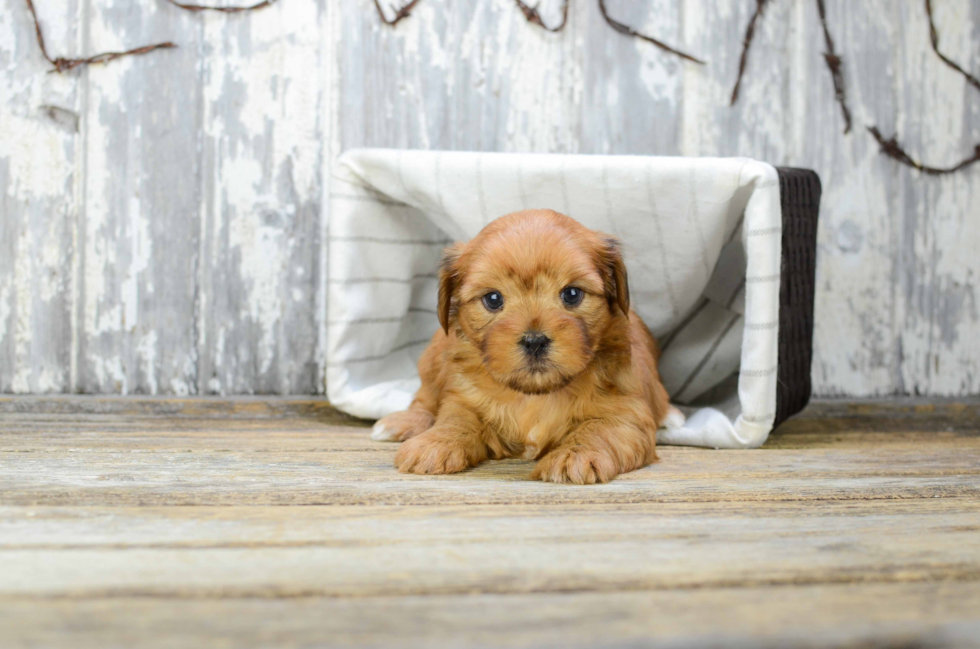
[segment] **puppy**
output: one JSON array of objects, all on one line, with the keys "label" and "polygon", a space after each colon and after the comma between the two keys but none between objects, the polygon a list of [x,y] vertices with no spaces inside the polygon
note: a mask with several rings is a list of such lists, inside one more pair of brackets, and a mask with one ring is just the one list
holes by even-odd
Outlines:
[{"label": "puppy", "polygon": [[457,473],[484,460],[517,457],[538,460],[531,478],[556,482],[599,483],[654,462],[657,425],[683,416],[670,405],[656,367],[658,352],[654,339],[631,307],[625,267],[617,239],[588,229],[567,216],[548,210],[528,210],[501,217],[484,228],[471,242],[446,248],[441,268],[438,307],[441,330],[436,332],[418,364],[422,385],[409,409],[380,419],[373,428],[372,438],[404,442],[394,461],[399,471],[423,474]]}]

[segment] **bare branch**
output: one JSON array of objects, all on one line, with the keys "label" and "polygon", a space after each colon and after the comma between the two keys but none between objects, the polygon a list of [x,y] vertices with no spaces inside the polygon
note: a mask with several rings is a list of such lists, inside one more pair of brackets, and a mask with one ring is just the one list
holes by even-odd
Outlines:
[{"label": "bare branch", "polygon": [[925,165],[913,159],[898,143],[896,137],[885,138],[876,127],[872,126],[867,128],[878,142],[883,153],[905,165],[909,166],[929,175],[940,175],[951,174],[980,161],[980,144],[975,145],[974,154],[950,167],[941,168]]},{"label": "bare branch", "polygon": [[825,39],[827,51],[824,55],[825,62],[831,73],[835,92],[835,97],[841,108],[845,123],[844,134],[850,133],[852,126],[852,117],[846,101],[845,90],[842,72],[842,59],[835,53],[835,45],[829,30],[826,19],[826,13],[824,0],[816,0],[819,15]]},{"label": "bare branch", "polygon": [[947,57],[938,50],[939,39],[937,30],[934,21],[931,0],[925,0],[925,6],[929,21],[930,37],[932,47],[937,56],[948,66],[961,74],[966,78],[967,82],[974,86],[978,90],[980,90],[980,79],[966,71],[958,64]]},{"label": "bare branch", "polygon": [[737,100],[741,83],[747,63],[747,58],[750,47],[754,38],[756,21],[760,18],[764,11],[766,6],[770,0],[757,0],[757,5],[755,11],[748,24],[743,41],[743,47],[740,59],[737,79],[732,92],[731,101],[731,105],[735,104]]},{"label": "bare branch", "polygon": [[570,0],[564,0],[562,8],[562,18],[560,23],[553,27],[545,25],[536,7],[531,7],[520,0],[515,0],[518,7],[523,13],[528,21],[541,27],[550,32],[559,32],[566,26]]},{"label": "bare branch", "polygon": [[[903,164],[916,169],[928,175],[941,175],[950,174],[961,170],[980,161],[980,143],[976,144],[972,155],[949,167],[937,167],[926,165],[912,158],[899,144],[896,136],[886,139],[874,125],[867,128],[880,146],[883,153]],[[980,80],[966,71],[956,63],[941,53],[938,48],[939,38],[934,21],[931,0],[925,0],[925,7],[929,22],[930,36],[932,47],[937,56],[948,66],[963,75],[969,84],[980,90]]]},{"label": "bare branch", "polygon": [[389,26],[393,26],[409,16],[419,0],[413,0],[396,11],[395,16],[390,20],[386,17],[379,1],[380,0],[374,0],[377,11],[382,21]]},{"label": "bare branch", "polygon": [[682,58],[699,64],[704,65],[704,61],[685,53],[649,36],[636,31],[632,28],[610,17],[605,6],[605,0],[598,0],[600,11],[606,22],[615,30],[620,33],[646,41],[666,51],[674,54]]},{"label": "bare branch", "polygon": [[179,8],[193,12],[212,11],[226,13],[235,13],[253,11],[265,8],[273,4],[278,0],[263,0],[251,6],[234,6],[230,7],[216,6],[211,6],[183,3],[176,0],[166,0],[171,4]]},{"label": "bare branch", "polygon": [[45,59],[54,66],[53,72],[63,73],[78,67],[94,64],[105,64],[116,59],[128,56],[142,55],[160,49],[168,49],[177,47],[173,42],[166,42],[143,46],[131,50],[119,52],[105,52],[86,58],[66,58],[60,57],[52,58],[47,50],[42,31],[32,0],[25,0],[33,20],[38,44]]}]

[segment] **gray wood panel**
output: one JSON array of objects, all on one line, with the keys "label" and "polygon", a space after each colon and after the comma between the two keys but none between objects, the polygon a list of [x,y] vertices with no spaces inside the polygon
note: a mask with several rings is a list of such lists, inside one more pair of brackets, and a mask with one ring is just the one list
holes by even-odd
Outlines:
[{"label": "gray wood panel", "polygon": [[[617,33],[607,25],[596,2],[579,2],[585,11],[580,10],[572,34],[583,40],[579,56],[582,67],[581,118],[581,138],[579,149],[582,153],[660,155],[680,155],[683,88],[686,75],[698,73],[698,65],[664,53],[653,45]],[[682,31],[683,3],[667,1],[643,2],[608,0],[607,7],[611,17],[695,56],[699,53],[687,44]]]},{"label": "gray wood panel", "polygon": [[292,2],[251,13],[201,15],[203,34],[200,76],[203,96],[201,141],[203,194],[193,216],[201,229],[202,242],[198,283],[198,387],[200,393],[311,393],[324,391],[316,356],[317,327],[326,316],[316,310],[316,293],[321,278],[319,256],[326,253],[319,234],[321,211],[321,171],[325,142],[322,129],[322,69],[321,36],[324,2]]},{"label": "gray wood panel", "polygon": [[80,72],[86,86],[82,111],[84,159],[80,195],[82,203],[77,264],[80,268],[76,390],[81,392],[188,393],[195,391],[195,274],[199,234],[196,214],[200,198],[198,134],[201,126],[199,70],[200,27],[193,14],[177,13],[153,0],[120,4],[92,3],[85,23],[87,47],[89,52],[124,49],[178,38],[180,47],[140,57],[131,57]]},{"label": "gray wood panel", "polygon": [[[737,106],[729,106],[744,30],[756,3],[746,0],[607,0],[611,16],[708,61],[706,67],[689,63],[611,30],[602,19],[595,0],[571,0],[567,28],[554,34],[528,23],[512,0],[424,0],[394,28],[381,24],[371,0],[285,0],[252,14],[192,14],[154,0],[115,6],[99,1],[61,8],[38,0],[54,54],[72,55],[172,38],[181,48],[64,75],[45,75],[26,9],[18,0],[0,7],[0,89],[0,217],[0,392],[323,393],[325,185],[331,163],[342,150],[362,146],[584,153],[745,156],[816,169],[825,183],[819,248],[814,387],[822,395],[969,394],[980,392],[979,221],[980,165],[946,178],[926,177],[881,155],[865,127],[874,123],[924,161],[940,166],[962,159],[980,139],[980,96],[931,52],[922,2],[827,0],[828,20],[841,55],[854,128],[847,136],[822,54],[825,48],[814,0],[772,2],[760,22]],[[980,5],[969,0],[934,1],[942,50],[974,73],[980,70]],[[560,19],[560,0],[543,0],[540,11],[549,25]],[[48,118],[46,105],[67,109]]]},{"label": "gray wood panel", "polygon": [[[854,119],[853,132],[843,136],[844,124],[826,65],[819,56],[807,56],[800,79],[805,98],[795,110],[794,118],[810,121],[811,126],[797,135],[803,162],[820,171],[824,190],[818,245],[818,290],[816,310],[814,375],[823,393],[887,393],[895,390],[900,361],[895,352],[895,336],[900,320],[893,293],[897,226],[902,209],[897,199],[899,177],[904,174],[896,163],[879,154],[877,146],[864,127],[875,122],[887,131],[893,128],[896,102],[895,78],[887,73],[894,53],[895,3],[885,0],[862,3],[827,2],[828,22],[837,37],[837,47],[845,62],[845,85]],[[814,9],[807,6],[805,48],[812,53],[824,52],[824,42]],[[919,182],[923,185],[937,182],[923,177]]]},{"label": "gray wood panel", "polygon": [[[45,74],[50,66],[39,54],[33,23],[23,3],[4,3],[0,8],[0,392],[67,392],[71,387],[72,313],[74,269],[71,262],[79,204],[74,193],[79,134],[78,109],[82,87],[76,78]],[[78,2],[68,1],[37,8],[48,33],[49,51],[55,56],[70,54],[79,44]]]}]

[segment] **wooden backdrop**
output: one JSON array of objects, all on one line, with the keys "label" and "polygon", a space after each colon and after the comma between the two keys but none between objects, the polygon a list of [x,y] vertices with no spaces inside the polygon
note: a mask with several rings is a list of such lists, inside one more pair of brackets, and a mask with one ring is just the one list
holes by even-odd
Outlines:
[{"label": "wooden backdrop", "polygon": [[[329,183],[331,163],[346,148],[365,146],[584,153],[745,156],[817,169],[825,186],[820,230],[814,380],[821,395],[956,394],[980,393],[980,165],[944,178],[926,177],[881,155],[865,127],[874,123],[929,163],[944,165],[967,156],[980,139],[980,95],[933,55],[921,0],[827,0],[828,22],[837,41],[856,127],[846,137],[829,74],[814,0],[774,0],[759,26],[738,105],[728,106],[742,39],[756,0],[607,0],[614,17],[707,59],[702,68],[615,32],[603,22],[595,0],[572,0],[566,29],[555,35],[527,22],[513,0],[424,0],[395,29],[381,24],[371,0],[280,0],[270,8],[245,14],[190,13],[159,0],[34,0],[53,56],[76,56],[173,39],[177,48],[63,74],[48,74],[24,0],[5,0],[0,7],[0,392],[243,393],[323,393]],[[980,1],[933,0],[942,49],[975,73],[980,72]],[[541,14],[553,23],[558,3],[545,0]]]}]

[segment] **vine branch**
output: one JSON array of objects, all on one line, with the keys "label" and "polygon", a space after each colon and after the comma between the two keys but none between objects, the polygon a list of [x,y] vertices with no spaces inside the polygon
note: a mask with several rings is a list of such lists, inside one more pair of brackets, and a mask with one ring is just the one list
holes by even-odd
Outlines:
[{"label": "vine branch", "polygon": [[128,56],[142,55],[160,49],[168,49],[177,47],[173,42],[166,42],[148,45],[121,52],[103,52],[87,58],[66,58],[62,57],[52,58],[47,50],[41,26],[32,0],[26,0],[27,6],[32,17],[34,24],[37,41],[44,58],[55,67],[50,71],[61,73],[80,67],[95,64],[105,64],[116,59]]},{"label": "vine branch", "polygon": [[884,154],[906,165],[914,168],[928,175],[940,175],[951,174],[980,161],[980,143],[975,145],[974,154],[950,167],[939,168],[923,164],[910,157],[907,153],[898,143],[896,137],[885,138],[875,126],[870,126],[868,130],[878,142]]},{"label": "vine branch", "polygon": [[949,67],[963,75],[968,82],[980,92],[980,79],[968,72],[955,62],[938,50],[939,38],[937,30],[935,26],[932,7],[931,0],[925,0],[925,7],[929,23],[931,45],[937,56]]},{"label": "vine branch", "polygon": [[743,41],[743,47],[740,58],[738,72],[736,82],[733,88],[730,105],[734,105],[738,98],[741,83],[747,64],[747,58],[755,33],[755,28],[757,20],[762,16],[766,6],[770,0],[757,0],[756,8],[748,24]]},{"label": "vine branch", "polygon": [[526,4],[521,0],[515,0],[518,7],[521,10],[528,22],[535,24],[550,32],[559,32],[566,26],[570,0],[564,0],[562,7],[562,15],[561,22],[557,25],[553,27],[547,26],[543,21],[536,7],[532,7]]},{"label": "vine branch", "polygon": [[202,5],[179,2],[176,0],[166,0],[171,4],[177,7],[185,10],[194,12],[211,11],[226,13],[235,13],[253,11],[265,8],[274,4],[278,0],[263,0],[251,6],[234,6],[230,7]]},{"label": "vine branch", "polygon": [[842,59],[835,53],[835,45],[827,24],[824,0],[816,0],[817,7],[824,36],[827,50],[824,54],[824,58],[832,77],[836,99],[841,108],[845,123],[844,134],[850,133],[852,126],[852,117],[846,101],[845,90],[842,72]]},{"label": "vine branch", "polygon": [[[612,18],[609,14],[605,4],[605,0],[598,0],[599,8],[602,15],[607,24],[619,33],[646,41],[668,52],[690,61],[704,65],[704,61],[677,49],[659,40],[635,30],[631,27]],[[550,27],[545,24],[536,7],[532,7],[521,0],[515,0],[516,4],[529,22],[537,25],[551,32],[559,32],[566,26],[570,0],[564,0],[562,7],[562,20],[557,26]],[[389,20],[384,13],[379,0],[373,0],[382,22],[392,27],[408,16],[419,0],[412,0],[397,11],[393,19]]]},{"label": "vine branch", "polygon": [[598,0],[599,9],[604,19],[614,30],[625,35],[643,40],[652,44],[666,51],[674,54],[682,58],[701,65],[705,65],[705,62],[686,53],[676,49],[654,38],[636,31],[627,25],[616,20],[610,17],[605,5],[605,0]]},{"label": "vine branch", "polygon": [[379,0],[373,0],[382,22],[390,26],[394,26],[402,20],[408,17],[413,9],[418,4],[419,0],[412,0],[407,4],[397,10],[393,19],[389,20],[385,15]]},{"label": "vine branch", "polygon": [[[901,163],[916,169],[923,173],[930,175],[942,175],[954,173],[972,165],[980,161],[980,143],[976,144],[972,155],[949,167],[937,167],[924,164],[911,157],[898,142],[896,135],[886,139],[875,125],[867,128],[877,141],[883,153]],[[954,61],[942,54],[938,48],[939,37],[934,21],[931,0],[925,0],[925,8],[928,19],[932,47],[937,56],[948,66],[963,75],[967,82],[975,88],[980,91],[980,81]]]}]

